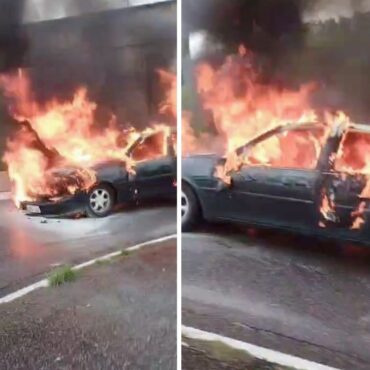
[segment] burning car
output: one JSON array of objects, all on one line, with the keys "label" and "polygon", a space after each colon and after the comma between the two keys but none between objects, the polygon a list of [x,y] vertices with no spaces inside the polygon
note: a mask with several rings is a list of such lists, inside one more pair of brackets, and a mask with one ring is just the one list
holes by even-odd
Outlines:
[{"label": "burning car", "polygon": [[21,69],[0,76],[0,87],[7,105],[9,115],[15,125],[13,133],[7,138],[5,151],[2,158],[12,184],[12,197],[16,205],[27,214],[48,216],[86,213],[91,216],[100,217],[108,215],[116,205],[128,202],[136,202],[150,198],[174,196],[175,192],[174,188],[176,168],[175,150],[176,142],[174,127],[176,107],[175,95],[176,79],[174,74],[160,70],[159,77],[165,92],[165,98],[160,104],[158,113],[153,121],[148,120],[148,126],[141,132],[132,124],[120,119],[108,108],[93,101],[86,86],[79,86],[68,96],[62,97],[51,96],[45,100],[37,98],[33,81],[28,70]]},{"label": "burning car", "polygon": [[369,220],[370,176],[369,178],[370,125],[339,122],[330,124],[320,123],[297,123],[278,126],[259,135],[225,157],[213,154],[201,155],[190,155],[183,158],[182,167],[182,189],[181,210],[183,231],[191,230],[200,219],[211,221],[230,221],[298,231],[304,233],[360,241],[368,241],[370,236]]},{"label": "burning car", "polygon": [[97,162],[89,167],[67,166],[59,166],[53,167],[47,171],[45,181],[48,185],[48,194],[32,194],[32,201],[20,201],[20,207],[27,214],[49,216],[72,215],[80,213],[86,213],[92,217],[104,217],[111,213],[116,205],[132,202],[136,202],[153,198],[175,198],[176,190],[174,186],[176,175],[176,158],[174,146],[174,132],[164,125],[160,128],[145,131],[136,138],[127,148],[121,159],[110,159]]}]

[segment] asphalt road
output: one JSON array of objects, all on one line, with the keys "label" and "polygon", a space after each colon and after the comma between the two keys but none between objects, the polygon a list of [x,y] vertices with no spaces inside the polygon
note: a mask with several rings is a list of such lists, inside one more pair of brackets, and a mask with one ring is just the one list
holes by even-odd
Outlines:
[{"label": "asphalt road", "polygon": [[120,256],[108,262],[98,263],[81,271],[76,280],[57,287],[43,288],[15,301],[0,306],[0,369],[24,370],[43,369],[129,369],[172,370],[176,368],[176,238],[168,241],[146,247],[127,256]]},{"label": "asphalt road", "polygon": [[125,209],[106,218],[56,219],[46,219],[39,217],[28,217],[19,212],[10,201],[0,201],[0,297],[5,295],[38,279],[55,266],[61,264],[75,264],[107,253],[114,250],[123,249],[137,243],[176,233],[176,212],[174,204],[155,204]]},{"label": "asphalt road", "polygon": [[184,234],[182,244],[182,266],[183,324],[230,337],[342,369],[370,369],[370,249],[365,247],[337,245],[331,242],[275,232],[225,226],[207,226],[197,233]]}]

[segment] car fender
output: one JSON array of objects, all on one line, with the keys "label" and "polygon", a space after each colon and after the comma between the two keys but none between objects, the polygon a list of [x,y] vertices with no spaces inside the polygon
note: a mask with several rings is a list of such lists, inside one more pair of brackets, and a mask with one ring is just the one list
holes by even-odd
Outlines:
[{"label": "car fender", "polygon": [[208,219],[206,209],[206,205],[200,194],[199,189],[195,182],[189,177],[185,176],[186,177],[182,177],[182,183],[186,183],[193,191],[199,203],[200,207],[201,214],[204,219]]}]

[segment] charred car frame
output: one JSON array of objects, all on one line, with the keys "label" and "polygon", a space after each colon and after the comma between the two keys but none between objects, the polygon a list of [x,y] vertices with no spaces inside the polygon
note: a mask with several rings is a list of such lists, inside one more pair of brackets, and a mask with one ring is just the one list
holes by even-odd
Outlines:
[{"label": "charred car frame", "polygon": [[[64,186],[78,186],[78,177],[75,172],[84,171],[93,171],[95,178],[94,184],[85,190],[78,190],[72,195],[63,194],[58,197],[47,197],[39,196],[37,200],[20,202],[20,207],[27,215],[56,216],[67,216],[86,213],[92,217],[103,217],[109,215],[116,205],[153,199],[170,198],[175,198],[176,194],[175,182],[176,178],[176,159],[173,130],[142,133],[126,150],[126,156],[135,161],[135,166],[133,171],[128,170],[125,160],[107,160],[96,163],[87,169],[75,167],[69,168],[60,168],[49,171],[48,176],[52,177],[54,184]],[[148,154],[147,147],[157,140],[159,135],[162,141],[161,145],[164,150],[152,151]]]},{"label": "charred car frame", "polygon": [[[319,150],[314,165],[310,168],[301,168],[297,166],[278,166],[258,164],[243,164],[240,169],[229,172],[230,185],[215,176],[216,168],[225,164],[226,158],[214,154],[186,156],[182,162],[182,197],[181,201],[182,227],[184,231],[191,230],[202,219],[213,222],[224,221],[286,229],[304,233],[356,241],[368,242],[370,238],[370,216],[369,199],[363,194],[370,178],[364,173],[347,171],[344,166],[339,166],[339,154],[343,152],[346,145],[351,145],[347,154],[361,163],[366,155],[356,143],[360,140],[370,140],[370,129],[369,125],[343,123],[329,126],[315,123],[309,124],[292,124],[279,127],[262,134],[236,150],[236,156],[247,155],[254,147],[275,136],[299,132],[313,133],[317,130],[328,127],[326,135]],[[289,157],[290,151],[288,147],[282,155]]]}]

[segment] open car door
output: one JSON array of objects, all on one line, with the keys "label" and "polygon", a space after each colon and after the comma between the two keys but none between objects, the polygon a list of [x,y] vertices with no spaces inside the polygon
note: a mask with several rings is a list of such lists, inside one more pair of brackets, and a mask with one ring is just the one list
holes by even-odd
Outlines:
[{"label": "open car door", "polygon": [[242,221],[290,228],[310,229],[314,226],[315,218],[315,199],[316,185],[320,177],[320,172],[317,167],[320,150],[325,141],[325,129],[321,126],[307,127],[302,125],[291,129],[277,130],[268,135],[264,135],[258,140],[246,146],[241,169],[231,174],[231,184],[229,188],[220,192],[224,198],[223,202],[229,203],[224,209],[228,210],[227,218]]},{"label": "open car door", "polygon": [[131,176],[130,183],[134,193],[135,198],[143,199],[157,197],[168,197],[170,193],[175,192],[174,184],[176,177],[176,159],[172,143],[170,130],[158,130],[147,136],[137,143],[130,153],[131,158],[136,162],[135,169],[135,174]]}]

